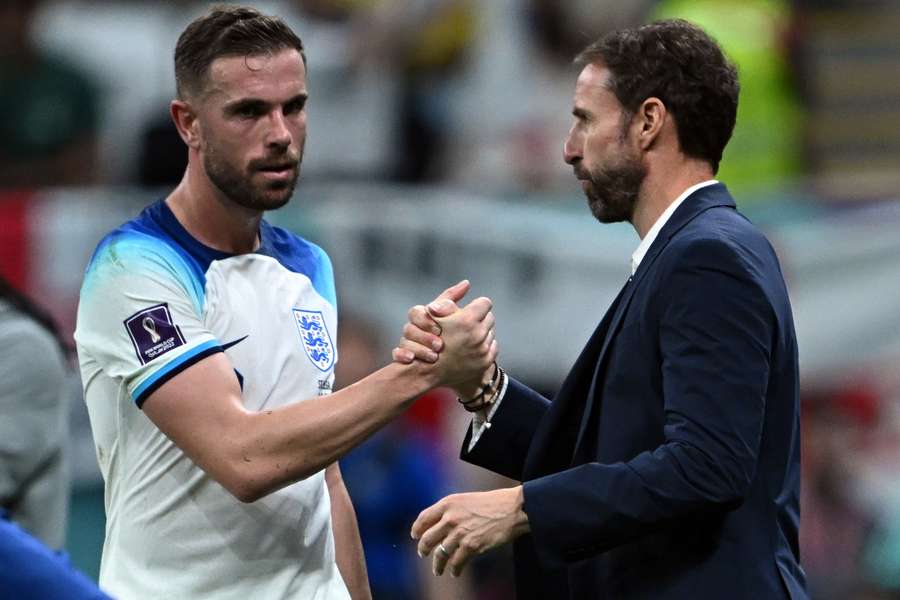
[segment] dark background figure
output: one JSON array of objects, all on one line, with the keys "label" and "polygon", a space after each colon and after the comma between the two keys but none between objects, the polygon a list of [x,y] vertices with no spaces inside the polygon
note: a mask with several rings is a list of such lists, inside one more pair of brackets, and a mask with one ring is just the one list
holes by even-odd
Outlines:
[{"label": "dark background figure", "polygon": [[31,32],[33,18],[41,3],[37,0],[5,0],[0,6],[0,187],[24,187],[85,184],[97,181],[97,130],[99,118],[98,93],[96,85],[81,69],[67,58],[44,52],[33,43]]}]

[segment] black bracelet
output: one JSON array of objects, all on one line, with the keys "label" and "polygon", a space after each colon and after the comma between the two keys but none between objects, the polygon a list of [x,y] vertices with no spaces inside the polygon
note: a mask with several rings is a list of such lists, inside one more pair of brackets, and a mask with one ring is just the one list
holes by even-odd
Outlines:
[{"label": "black bracelet", "polygon": [[[479,394],[471,399],[467,400],[457,397],[457,401],[469,412],[476,412],[485,406],[490,404],[501,387],[498,381],[502,382],[503,371],[495,361],[493,374],[489,382],[483,385]],[[487,392],[493,390],[493,392],[490,399],[485,398]]]},{"label": "black bracelet", "polygon": [[458,396],[457,398],[458,402],[464,406],[468,411],[470,405],[480,401],[483,401],[486,393],[493,388],[498,379],[500,371],[499,366],[495,360],[493,363],[494,371],[489,381],[482,385],[481,389],[478,395],[468,400],[464,400]]}]

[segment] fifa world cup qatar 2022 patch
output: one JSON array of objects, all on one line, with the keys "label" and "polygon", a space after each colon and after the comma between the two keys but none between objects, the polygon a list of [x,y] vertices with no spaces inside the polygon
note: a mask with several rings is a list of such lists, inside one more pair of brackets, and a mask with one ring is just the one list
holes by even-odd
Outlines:
[{"label": "fifa world cup qatar 2022 patch", "polygon": [[313,311],[294,308],[293,313],[300,335],[303,347],[310,361],[321,371],[327,371],[334,363],[335,355],[334,346],[327,328],[324,317],[321,311]]},{"label": "fifa world cup qatar 2022 patch", "polygon": [[142,365],[186,343],[179,328],[173,324],[171,314],[167,304],[163,303],[142,310],[123,321]]}]

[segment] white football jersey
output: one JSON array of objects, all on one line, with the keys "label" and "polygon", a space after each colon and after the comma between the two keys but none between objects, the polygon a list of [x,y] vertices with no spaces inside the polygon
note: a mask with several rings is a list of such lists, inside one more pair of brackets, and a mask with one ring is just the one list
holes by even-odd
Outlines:
[{"label": "white football jersey", "polygon": [[329,501],[323,471],[250,504],[241,503],[188,458],[143,413],[140,406],[160,385],[210,354],[225,351],[241,386],[244,406],[257,412],[331,392],[336,358],[336,306],[332,267],[326,254],[316,245],[263,221],[260,226],[260,248],[252,254],[231,255],[209,248],[190,236],[162,199],[102,240],[88,265],[81,292],[75,336],[82,378],[99,464],[104,478],[107,521],[99,585],[119,599],[292,598],[304,600],[350,598],[336,565]]}]

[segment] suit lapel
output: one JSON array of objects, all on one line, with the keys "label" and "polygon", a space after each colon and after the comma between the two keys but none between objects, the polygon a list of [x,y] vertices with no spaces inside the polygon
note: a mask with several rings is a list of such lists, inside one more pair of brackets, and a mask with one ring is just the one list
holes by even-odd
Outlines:
[{"label": "suit lapel", "polygon": [[574,461],[582,444],[593,411],[600,408],[593,406],[602,402],[602,395],[597,394],[597,386],[602,384],[602,378],[606,376],[603,366],[606,355],[632,299],[645,276],[652,268],[654,262],[675,234],[698,215],[708,209],[719,206],[735,207],[734,201],[723,184],[718,183],[700,189],[691,194],[675,211],[659,233],[633,276],[620,294],[621,300],[610,320],[605,338],[596,360],[594,372],[587,396],[572,457]]}]

